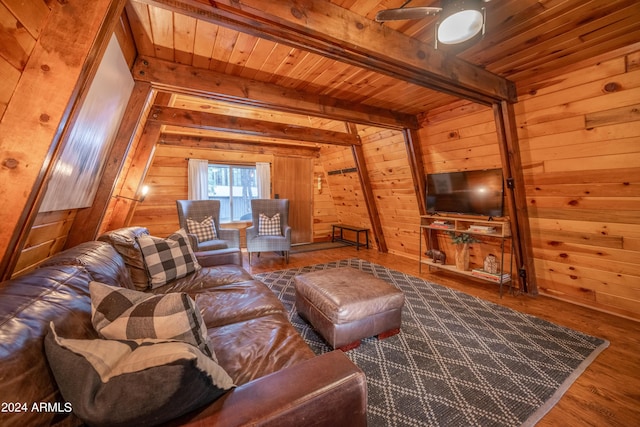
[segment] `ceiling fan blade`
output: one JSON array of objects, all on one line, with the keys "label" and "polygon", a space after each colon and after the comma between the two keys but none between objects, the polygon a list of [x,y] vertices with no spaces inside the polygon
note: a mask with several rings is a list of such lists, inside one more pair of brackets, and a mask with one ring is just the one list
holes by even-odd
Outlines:
[{"label": "ceiling fan blade", "polygon": [[440,12],[443,8],[435,7],[410,7],[406,8],[388,9],[379,11],[376,15],[375,20],[381,22],[399,20],[406,20],[421,19],[430,15],[435,15]]}]

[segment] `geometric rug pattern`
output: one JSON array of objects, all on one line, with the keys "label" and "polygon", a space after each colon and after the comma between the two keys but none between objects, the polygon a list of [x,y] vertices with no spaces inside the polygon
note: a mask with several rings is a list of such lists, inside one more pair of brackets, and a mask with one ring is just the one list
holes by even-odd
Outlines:
[{"label": "geometric rug pattern", "polygon": [[290,320],[317,355],[332,350],[305,320],[299,317],[294,307],[295,295],[293,279],[298,274],[346,266],[354,267],[386,281],[404,292],[405,297],[400,334],[379,341],[375,338],[364,339],[359,347],[345,354],[366,373],[368,392],[368,426],[512,426],[533,425],[544,416],[588,365],[609,345],[607,341],[537,318],[419,278],[359,259],[348,260],[253,275],[272,289],[288,310]]}]

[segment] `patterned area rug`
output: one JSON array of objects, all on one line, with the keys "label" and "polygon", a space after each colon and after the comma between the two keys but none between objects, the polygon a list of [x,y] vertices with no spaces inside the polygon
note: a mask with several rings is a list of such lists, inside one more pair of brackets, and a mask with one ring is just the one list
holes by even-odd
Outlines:
[{"label": "patterned area rug", "polygon": [[298,316],[294,306],[294,276],[302,273],[346,266],[357,268],[374,275],[401,289],[405,294],[401,334],[379,341],[375,338],[364,339],[359,348],[347,352],[348,357],[366,373],[368,388],[368,421],[370,426],[507,426],[533,425],[543,417],[584,370],[609,344],[606,340],[593,337],[409,275],[358,259],[349,260],[254,275],[275,292],[288,309],[290,320],[317,355],[331,350],[313,328]]}]

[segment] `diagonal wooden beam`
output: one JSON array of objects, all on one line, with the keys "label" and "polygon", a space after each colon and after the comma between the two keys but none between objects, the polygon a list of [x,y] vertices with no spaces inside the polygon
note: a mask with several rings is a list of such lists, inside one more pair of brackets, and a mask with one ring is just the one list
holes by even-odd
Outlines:
[{"label": "diagonal wooden beam", "polygon": [[158,90],[202,97],[239,104],[272,109],[276,110],[358,123],[399,129],[404,128],[416,129],[420,127],[415,116],[380,108],[347,102],[333,97],[312,94],[272,84],[225,74],[209,70],[148,57],[138,57],[131,73],[137,81],[149,82]]},{"label": "diagonal wooden beam", "polygon": [[534,257],[531,252],[532,244],[527,207],[521,157],[514,110],[513,105],[506,102],[496,103],[493,107],[505,180],[505,187],[507,191],[506,199],[509,210],[511,231],[519,279],[522,285],[522,290],[534,295],[538,293],[536,281]]},{"label": "diagonal wooden beam", "polygon": [[359,137],[348,133],[331,131],[260,120],[209,113],[162,106],[155,106],[152,110],[149,118],[149,122],[167,125],[178,126],[203,130],[212,130],[247,135],[298,141],[306,141],[326,144],[351,146],[361,144]]},{"label": "diagonal wooden beam", "polygon": [[135,150],[129,157],[131,159],[125,170],[120,174],[119,181],[120,188],[118,188],[119,194],[112,196],[110,203],[111,214],[102,221],[100,232],[103,232],[128,226],[131,219],[137,203],[136,199],[139,189],[144,181],[149,168],[154,158],[155,150],[161,131],[161,125],[158,123],[147,121],[145,125],[141,138]]},{"label": "diagonal wooden beam", "polygon": [[[426,215],[427,211],[426,192],[427,188],[425,176],[425,171],[420,140],[418,132],[413,130],[405,129],[403,132],[407,153],[410,168],[420,216]],[[425,242],[429,241],[429,229],[423,229]],[[437,238],[431,244],[431,249],[439,249]]]},{"label": "diagonal wooden beam", "polygon": [[[375,196],[372,189],[362,145],[353,145],[352,150],[360,183],[362,187],[365,203],[369,214],[370,222],[373,230],[373,236],[377,244],[379,251],[385,253],[388,251],[380,217],[375,200]],[[357,135],[357,128],[355,124],[351,123],[346,123],[347,130],[352,134]]]},{"label": "diagonal wooden beam", "polygon": [[513,83],[484,69],[444,53],[426,44],[327,1],[301,0],[195,0],[137,0],[202,20],[221,25],[249,34],[312,52],[428,88],[488,105],[504,100],[516,102],[516,89]]}]

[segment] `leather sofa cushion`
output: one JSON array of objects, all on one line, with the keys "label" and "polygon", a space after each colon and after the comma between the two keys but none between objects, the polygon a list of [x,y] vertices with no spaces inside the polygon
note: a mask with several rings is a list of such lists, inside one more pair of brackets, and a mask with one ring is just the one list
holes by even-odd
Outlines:
[{"label": "leather sofa cushion", "polygon": [[259,281],[250,281],[228,284],[209,289],[209,291],[196,294],[195,301],[201,312],[207,328],[217,327],[275,313],[286,314],[285,308],[282,303],[268,287]]},{"label": "leather sofa cushion", "polygon": [[208,330],[210,341],[216,352],[219,364],[230,376],[236,385],[241,385],[316,356],[284,314],[276,313],[247,320],[215,328]]},{"label": "leather sofa cushion", "polygon": [[54,265],[75,265],[84,267],[90,273],[94,280],[113,286],[120,286],[131,289],[134,289],[133,283],[123,259],[110,244],[105,242],[89,241],[80,244],[57,254],[41,263],[39,267],[44,267]]},{"label": "leather sofa cushion", "polygon": [[137,241],[137,236],[148,235],[148,230],[143,227],[127,227],[108,232],[100,236],[98,240],[107,242],[112,245],[122,257],[128,269],[136,289],[143,291],[149,291],[156,294],[171,292],[185,292],[190,293],[199,292],[208,288],[228,283],[252,280],[252,276],[239,265],[224,265],[208,268],[204,268],[183,278],[172,281],[163,286],[159,286],[153,289],[149,289],[149,281],[141,249]]},{"label": "leather sofa cushion", "polygon": [[[90,300],[88,285],[91,277],[85,269],[69,265],[41,267],[27,274],[3,283],[0,289],[0,396],[13,402],[45,402],[53,403],[60,399],[57,387],[43,353],[44,336],[49,328],[49,322],[54,321],[58,331],[68,337],[83,339],[92,339],[98,337],[91,323]],[[48,425],[70,415],[69,413],[60,413],[29,411],[25,413],[0,413],[0,425]]]},{"label": "leather sofa cushion", "polygon": [[145,227],[127,227],[108,232],[98,237],[98,240],[106,242],[113,246],[117,252],[121,255],[128,269],[135,288],[139,290],[146,290],[149,286],[149,280],[140,246],[137,241],[137,237],[150,235],[148,231]]},{"label": "leather sofa cushion", "polygon": [[176,280],[165,285],[149,290],[149,292],[156,294],[162,294],[170,292],[185,292],[192,295],[226,284],[253,280],[252,276],[240,266],[236,265],[222,265],[219,266],[204,268],[181,279]]}]

